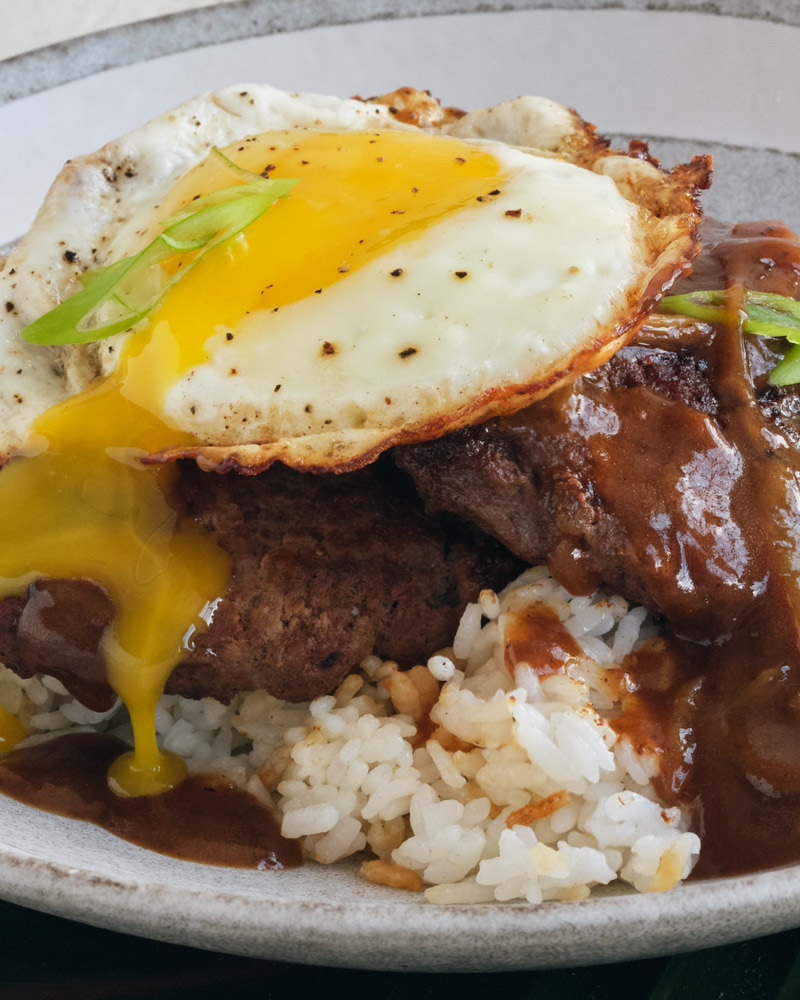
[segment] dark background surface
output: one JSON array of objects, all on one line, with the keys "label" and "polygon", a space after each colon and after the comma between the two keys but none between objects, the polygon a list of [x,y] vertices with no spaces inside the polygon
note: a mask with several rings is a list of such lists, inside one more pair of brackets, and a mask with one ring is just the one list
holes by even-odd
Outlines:
[{"label": "dark background surface", "polygon": [[145,940],[95,928],[0,902],[0,1000],[120,1000],[124,998],[223,1000],[307,1000],[368,997],[378,1000],[586,1000],[800,1000],[800,929],[760,939],[680,956],[566,970],[476,974],[385,973],[312,967],[242,958]]}]

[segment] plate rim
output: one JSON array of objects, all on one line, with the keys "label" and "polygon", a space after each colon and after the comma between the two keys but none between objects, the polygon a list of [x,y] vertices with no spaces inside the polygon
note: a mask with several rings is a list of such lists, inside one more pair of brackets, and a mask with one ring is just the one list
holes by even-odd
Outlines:
[{"label": "plate rim", "polygon": [[108,70],[202,47],[243,39],[315,28],[375,21],[471,13],[497,13],[526,10],[601,11],[619,10],[701,14],[767,22],[792,27],[800,27],[800,6],[793,0],[780,0],[752,5],[752,0],[662,0],[655,5],[649,0],[403,0],[327,0],[322,6],[315,0],[234,0],[156,17],[87,34],[26,52],[0,62],[0,106]]},{"label": "plate rim", "polygon": [[[627,892],[570,902],[479,904],[452,906],[396,902],[387,895],[353,904],[264,894],[247,895],[124,877],[31,856],[0,844],[0,894],[10,902],[107,929],[182,945],[270,960],[372,970],[438,972],[513,971],[570,967],[631,960],[697,950],[696,924],[709,916],[709,891],[714,897],[713,913],[721,918],[702,942],[703,949],[783,931],[797,925],[800,908],[800,864],[752,874],[685,884],[672,892],[645,894]],[[439,950],[437,932],[446,933],[445,951]]]}]

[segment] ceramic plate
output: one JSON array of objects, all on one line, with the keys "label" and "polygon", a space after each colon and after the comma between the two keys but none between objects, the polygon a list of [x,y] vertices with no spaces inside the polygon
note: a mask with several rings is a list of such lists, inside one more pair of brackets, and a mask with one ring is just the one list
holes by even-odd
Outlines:
[{"label": "ceramic plate", "polygon": [[[248,0],[110,31],[0,63],[0,129],[4,151],[0,247],[26,230],[52,177],[66,158],[94,148],[195,93],[236,82],[265,81],[290,90],[369,95],[407,84],[429,88],[446,103],[471,108],[523,93],[540,93],[572,106],[614,138],[649,137],[654,151],[669,163],[709,149],[717,156],[717,178],[706,202],[708,213],[727,218],[780,217],[800,226],[800,130],[790,130],[800,98],[800,13],[792,0],[770,5],[769,20],[759,20],[745,0],[713,4],[667,3],[650,12],[644,0],[629,0],[606,10],[599,0],[562,0],[561,9],[511,2],[435,2]],[[247,872],[194,865],[150,854],[92,827],[34,811],[7,799],[0,803],[0,895],[12,901],[106,927],[180,943],[282,960],[372,968],[430,970],[506,970],[626,959],[713,945],[800,924],[800,867],[686,886],[665,895],[609,894],[580,903],[436,908],[410,896],[361,882],[353,867],[308,865],[298,872]]]}]

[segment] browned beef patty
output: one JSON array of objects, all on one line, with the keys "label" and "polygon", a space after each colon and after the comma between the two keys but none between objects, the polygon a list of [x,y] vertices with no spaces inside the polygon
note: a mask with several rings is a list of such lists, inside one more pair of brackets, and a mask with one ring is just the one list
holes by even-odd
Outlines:
[{"label": "browned beef patty", "polygon": [[728,499],[742,468],[734,447],[721,433],[717,400],[710,385],[705,357],[667,347],[637,345],[625,348],[600,369],[520,413],[460,431],[441,440],[397,450],[393,454],[399,466],[410,473],[431,512],[450,511],[475,523],[529,563],[547,563],[554,576],[573,593],[591,593],[601,584],[705,637],[713,615],[712,631],[718,634],[748,583],[749,539],[730,515]]},{"label": "browned beef patty", "polygon": [[[466,603],[475,599],[482,588],[498,586],[512,577],[521,564],[495,541],[452,519],[427,517],[406,478],[385,461],[346,476],[300,474],[278,466],[255,477],[207,473],[188,463],[182,466],[178,490],[189,514],[212,530],[233,561],[231,588],[216,608],[207,632],[194,637],[192,650],[170,677],[167,691],[192,697],[211,696],[227,701],[239,691],[263,688],[284,700],[303,701],[331,691],[356,664],[372,651],[408,666],[450,642]],[[27,596],[0,601],[0,660],[24,677],[43,671],[57,677],[88,706],[102,709],[111,699],[98,644],[115,611],[105,592],[87,581],[48,581],[33,583]]]}]

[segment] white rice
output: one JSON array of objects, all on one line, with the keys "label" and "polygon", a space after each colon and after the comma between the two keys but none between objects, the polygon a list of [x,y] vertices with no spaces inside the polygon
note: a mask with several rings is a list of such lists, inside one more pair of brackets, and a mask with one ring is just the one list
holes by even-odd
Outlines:
[{"label": "white rice", "polygon": [[[376,860],[362,869],[371,880],[411,889],[423,887],[427,900],[437,903],[584,899],[594,886],[620,879],[642,892],[669,889],[688,875],[699,853],[700,841],[688,828],[688,815],[659,803],[650,782],[657,771],[657,757],[640,754],[608,724],[621,709],[615,696],[622,658],[644,640],[657,634],[641,607],[630,608],[621,597],[572,597],[541,568],[531,568],[499,594],[487,590],[465,611],[451,649],[436,651],[426,665],[402,674],[395,663],[370,655],[336,692],[302,706],[283,703],[262,691],[239,696],[231,706],[164,695],[155,721],[161,746],[186,758],[190,770],[224,772],[271,807],[285,836],[300,839],[305,856],[326,865],[367,850]],[[0,705],[20,716],[35,733],[28,743],[69,731],[101,728],[131,739],[124,707],[96,714],[78,703],[52,678],[21,679],[0,667]],[[505,632],[510,614],[542,602],[555,611],[584,654],[561,672],[540,677],[523,663],[511,673],[505,663]]]}]

